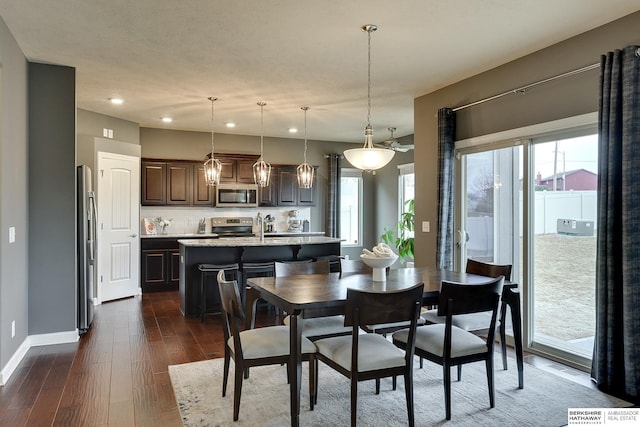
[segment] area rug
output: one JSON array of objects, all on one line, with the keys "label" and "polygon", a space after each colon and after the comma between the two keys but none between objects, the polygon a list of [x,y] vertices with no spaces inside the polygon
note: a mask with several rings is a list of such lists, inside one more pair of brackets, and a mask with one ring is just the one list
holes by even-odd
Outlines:
[{"label": "area rug", "polygon": [[[605,408],[631,406],[627,402],[559,377],[530,365],[525,365],[525,389],[518,389],[517,371],[514,360],[510,360],[510,370],[501,370],[502,362],[496,359],[495,383],[496,387],[495,408],[490,409],[484,362],[464,365],[462,381],[452,383],[452,420],[446,421],[441,367],[425,360],[423,369],[415,365],[414,386],[416,426],[560,426],[567,425],[567,408]],[[169,366],[169,373],[184,425],[188,427],[215,426],[259,426],[278,427],[290,425],[289,393],[284,366],[252,367],[250,378],[243,382],[239,421],[233,423],[233,375],[231,371],[226,398],[221,397],[223,358],[192,363]],[[304,362],[301,395],[300,425],[304,427],[346,426],[350,424],[350,381],[320,362],[318,403],[312,412],[309,408],[308,379],[308,364]],[[359,426],[407,426],[407,416],[403,380],[399,377],[397,390],[393,392],[390,378],[382,380],[381,393],[376,396],[374,380],[359,383],[357,415]],[[455,367],[451,375],[457,380]]]}]

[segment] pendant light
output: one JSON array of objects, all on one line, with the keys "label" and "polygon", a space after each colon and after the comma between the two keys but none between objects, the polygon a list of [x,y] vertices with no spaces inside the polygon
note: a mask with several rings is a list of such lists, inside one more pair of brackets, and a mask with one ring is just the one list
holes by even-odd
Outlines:
[{"label": "pendant light", "polygon": [[363,148],[344,150],[344,157],[354,166],[359,169],[366,170],[376,170],[386,165],[394,157],[395,151],[383,148],[375,148],[373,145],[373,131],[370,123],[371,109],[371,33],[377,30],[377,25],[368,24],[361,27],[363,31],[367,32],[368,36],[368,91],[367,93],[368,103],[367,124],[365,128],[365,142]]},{"label": "pendant light", "polygon": [[263,118],[263,110],[266,103],[261,101],[256,104],[260,106],[261,114],[261,126],[260,149],[260,158],[253,165],[253,172],[255,184],[261,187],[265,187],[269,186],[271,170],[271,165],[265,162],[263,156],[263,137],[264,133]]},{"label": "pendant light", "polygon": [[314,173],[314,169],[311,165],[307,163],[307,112],[310,108],[308,106],[304,106],[300,108],[304,111],[304,152],[303,163],[297,167],[297,176],[299,187],[308,189],[312,187],[313,183]]},{"label": "pendant light", "polygon": [[218,99],[215,97],[211,97],[207,98],[211,101],[211,151],[210,158],[205,162],[204,167],[204,174],[205,184],[208,186],[214,186],[219,184],[222,166],[219,160],[215,159],[214,154],[214,102]]}]

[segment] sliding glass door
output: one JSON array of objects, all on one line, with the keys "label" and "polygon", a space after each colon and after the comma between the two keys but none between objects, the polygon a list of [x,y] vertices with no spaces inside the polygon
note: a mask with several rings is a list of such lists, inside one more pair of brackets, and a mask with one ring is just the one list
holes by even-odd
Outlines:
[{"label": "sliding glass door", "polygon": [[595,242],[597,194],[597,137],[592,126],[566,130],[504,142],[486,142],[481,145],[465,144],[456,150],[456,231],[456,267],[464,271],[467,258],[488,262],[513,265],[512,280],[520,284],[523,307],[525,347],[584,367],[590,364],[595,326]]}]

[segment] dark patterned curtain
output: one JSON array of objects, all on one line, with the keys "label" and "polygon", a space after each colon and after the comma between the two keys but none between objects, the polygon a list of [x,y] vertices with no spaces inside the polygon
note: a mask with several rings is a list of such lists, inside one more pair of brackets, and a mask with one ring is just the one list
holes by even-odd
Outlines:
[{"label": "dark patterned curtain", "polygon": [[340,225],[340,159],[341,155],[337,154],[330,154],[326,156],[328,160],[328,168],[329,172],[328,179],[328,185],[327,214],[326,235],[330,237],[339,237]]},{"label": "dark patterned curtain", "polygon": [[437,235],[436,264],[438,268],[447,269],[453,269],[453,231],[454,227],[453,223],[454,219],[453,213],[454,201],[454,177],[453,173],[454,163],[455,121],[455,113],[449,108],[443,108],[438,111],[438,224]]},{"label": "dark patterned curtain", "polygon": [[592,370],[592,376],[603,391],[638,402],[640,390],[640,59],[640,47],[630,46],[622,50],[608,53],[601,58],[599,129],[598,217],[596,290],[596,328]]}]

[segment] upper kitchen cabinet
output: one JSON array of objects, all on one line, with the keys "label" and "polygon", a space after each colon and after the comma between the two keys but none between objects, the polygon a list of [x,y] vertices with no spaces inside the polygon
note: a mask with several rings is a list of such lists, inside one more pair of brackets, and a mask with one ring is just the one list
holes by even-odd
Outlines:
[{"label": "upper kitchen cabinet", "polygon": [[222,166],[221,177],[220,182],[229,182],[252,183],[254,182],[253,171],[252,167],[259,156],[249,155],[225,156],[224,154],[220,156],[216,155],[216,158],[221,162]]},{"label": "upper kitchen cabinet", "polygon": [[192,205],[213,206],[214,198],[214,187],[206,185],[205,180],[205,173],[204,164],[200,163],[201,164],[194,164],[193,171],[194,169],[193,180],[193,194]]},{"label": "upper kitchen cabinet", "polygon": [[166,163],[162,162],[142,161],[141,164],[141,181],[142,185],[141,192],[141,205],[166,205]]},{"label": "upper kitchen cabinet", "polygon": [[189,162],[163,162],[159,161],[141,160],[141,205],[192,205],[194,165]]},{"label": "upper kitchen cabinet", "polygon": [[[299,187],[297,179],[297,173],[296,166],[279,166],[276,170],[275,177],[277,177],[277,206],[316,206],[316,183],[309,189],[304,189]],[[272,170],[272,179],[274,174]]]}]

